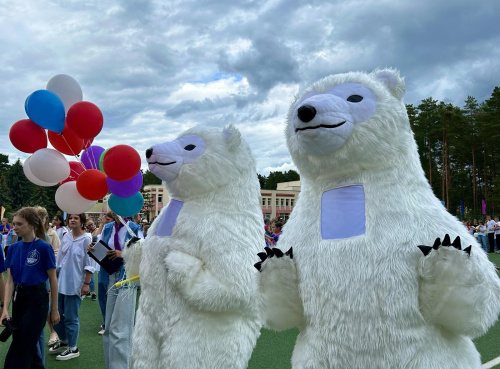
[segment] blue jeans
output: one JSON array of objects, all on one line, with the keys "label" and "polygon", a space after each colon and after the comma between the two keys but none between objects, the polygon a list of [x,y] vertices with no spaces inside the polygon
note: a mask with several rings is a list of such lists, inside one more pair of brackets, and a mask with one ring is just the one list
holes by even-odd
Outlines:
[{"label": "blue jeans", "polygon": [[43,328],[40,336],[38,340],[37,347],[37,353],[38,355],[41,359],[43,365],[45,366],[45,333]]},{"label": "blue jeans", "polygon": [[89,292],[95,292],[95,279],[94,272],[91,277],[91,279],[89,283],[90,283],[89,286]]},{"label": "blue jeans", "polygon": [[484,251],[487,253],[489,249],[488,240],[487,236],[486,235],[482,236],[480,235],[476,238],[478,238],[478,241],[481,245]]},{"label": "blue jeans", "polygon": [[106,307],[105,332],[103,336],[103,346],[106,369],[119,369],[128,368],[130,357],[132,341],[132,335],[134,324],[137,289],[135,285],[128,287],[115,288],[114,284],[120,280],[120,271],[109,276],[107,303]]},{"label": "blue jeans", "polygon": [[79,309],[82,301],[79,295],[66,295],[59,293],[58,296],[58,308],[60,316],[60,322],[54,326],[54,329],[63,343],[68,343],[69,348],[77,346],[79,331]]},{"label": "blue jeans", "polygon": [[107,300],[107,289],[109,278],[109,276],[107,272],[102,269],[101,270],[98,275],[98,300],[103,320],[102,325],[104,329],[105,327],[106,306]]}]

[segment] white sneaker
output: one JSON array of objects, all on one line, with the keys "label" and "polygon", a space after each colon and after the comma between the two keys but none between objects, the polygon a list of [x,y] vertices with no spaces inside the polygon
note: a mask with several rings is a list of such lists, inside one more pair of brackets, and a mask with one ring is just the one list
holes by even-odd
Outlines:
[{"label": "white sneaker", "polygon": [[103,330],[102,328],[98,333],[99,335],[103,335],[105,332],[104,328]]},{"label": "white sneaker", "polygon": [[77,357],[81,355],[80,354],[78,348],[77,348],[74,350],[70,349],[72,348],[67,348],[67,350],[57,356],[55,359],[60,361],[69,360]]},{"label": "white sneaker", "polygon": [[63,352],[67,350],[68,349],[68,345],[66,343],[58,342],[56,344],[52,346],[49,350],[49,354],[58,354]]}]

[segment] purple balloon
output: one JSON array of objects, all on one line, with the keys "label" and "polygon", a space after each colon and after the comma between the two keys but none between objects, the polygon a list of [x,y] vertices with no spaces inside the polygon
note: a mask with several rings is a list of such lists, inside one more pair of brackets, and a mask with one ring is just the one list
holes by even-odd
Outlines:
[{"label": "purple balloon", "polygon": [[109,191],[113,194],[119,197],[129,197],[133,195],[139,191],[142,186],[143,180],[142,173],[140,170],[132,179],[125,181],[117,181],[107,177],[107,183]]},{"label": "purple balloon", "polygon": [[81,158],[81,160],[86,169],[98,169],[99,171],[99,161],[100,157],[105,150],[104,148],[99,146],[93,145],[94,146],[90,146],[82,153]]}]

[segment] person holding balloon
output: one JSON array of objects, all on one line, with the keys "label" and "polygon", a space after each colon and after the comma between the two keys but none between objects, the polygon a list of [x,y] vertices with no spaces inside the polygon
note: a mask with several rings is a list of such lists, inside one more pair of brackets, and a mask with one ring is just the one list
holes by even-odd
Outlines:
[{"label": "person holding balloon", "polygon": [[[105,274],[108,278],[108,283],[107,288],[108,294],[107,298],[105,322],[105,331],[103,337],[103,344],[105,363],[107,369],[115,369],[128,368],[129,364],[132,330],[133,332],[136,301],[136,284],[125,285],[119,288],[115,288],[115,283],[125,279],[125,267],[122,265],[121,269],[110,275],[102,267],[100,273]],[[131,230],[136,237],[143,238],[142,232],[137,224],[124,218],[124,225],[115,213],[112,214],[114,221],[105,225],[99,238],[111,248],[107,253],[112,259],[122,258],[122,251],[128,242],[132,237],[127,228]]]},{"label": "person holding balloon", "polygon": [[[37,343],[44,326],[49,308],[49,298],[45,282],[49,279],[52,300],[54,303],[50,311],[50,320],[52,324],[58,324],[60,317],[57,309],[58,291],[55,257],[51,246],[43,240],[45,236],[42,222],[34,208],[22,208],[14,214],[13,224],[16,234],[22,237],[22,241],[15,243],[9,248],[5,265],[7,269],[7,279],[4,296],[4,305],[0,320],[0,325],[10,325],[17,328],[12,334],[13,339],[6,356],[4,369],[44,368],[41,357],[37,353]],[[9,306],[12,300],[12,319],[9,314]]]}]

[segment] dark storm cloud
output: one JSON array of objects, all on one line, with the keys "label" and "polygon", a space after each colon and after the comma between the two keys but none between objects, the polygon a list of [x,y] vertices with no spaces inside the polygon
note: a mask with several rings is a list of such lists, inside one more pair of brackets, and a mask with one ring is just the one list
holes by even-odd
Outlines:
[{"label": "dark storm cloud", "polygon": [[282,41],[270,37],[256,39],[252,41],[252,48],[248,51],[239,56],[236,60],[231,60],[226,53],[222,53],[219,60],[219,66],[222,71],[239,74],[247,77],[251,85],[256,87],[257,89],[266,91],[279,83],[294,83],[300,81],[299,70],[299,65],[292,56],[290,49],[285,46]]}]

